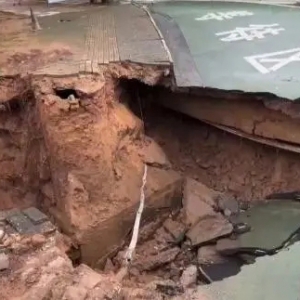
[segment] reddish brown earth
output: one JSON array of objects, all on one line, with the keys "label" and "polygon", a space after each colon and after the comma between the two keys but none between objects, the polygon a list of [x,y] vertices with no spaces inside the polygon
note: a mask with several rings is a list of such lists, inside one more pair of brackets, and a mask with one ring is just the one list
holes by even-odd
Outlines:
[{"label": "reddish brown earth", "polygon": [[[1,87],[3,92],[2,109],[0,116],[3,132],[1,152],[3,156],[1,163],[4,171],[0,176],[0,185],[3,196],[0,209],[5,209],[33,204],[39,207],[52,216],[60,227],[73,238],[75,242],[81,245],[84,257],[91,264],[110,252],[130,230],[135,211],[135,204],[139,202],[141,179],[145,161],[149,164],[146,192],[146,196],[156,196],[150,202],[155,211],[155,205],[168,206],[169,194],[180,193],[180,176],[170,169],[170,165],[162,150],[154,141],[144,135],[143,124],[128,108],[122,97],[122,92],[112,77],[107,74],[103,76],[86,76],[61,79],[39,78],[25,78],[3,79]],[[147,71],[137,67],[137,72],[145,82],[154,83],[164,76],[164,69],[151,68]],[[112,74],[117,77],[130,72],[130,68],[122,67],[118,69],[114,65]],[[61,90],[71,94],[76,98],[67,101],[68,95],[60,94]],[[102,249],[98,250],[97,241],[99,237],[105,240],[102,244]]]},{"label": "reddish brown earth", "polygon": [[197,120],[156,107],[155,109],[148,111],[145,117],[147,126],[146,131],[163,149],[175,168],[180,171],[185,175],[196,179],[214,189],[218,191],[227,192],[235,196],[241,201],[263,200],[265,196],[276,191],[284,191],[299,190],[300,184],[299,169],[300,159],[298,154],[292,153],[255,143],[227,133],[200,122]]},{"label": "reddish brown earth", "polygon": [[7,13],[0,12],[0,20],[1,24],[0,33],[1,38],[0,43],[0,76],[3,74],[28,74],[49,64],[61,61],[61,60],[70,58],[73,54],[74,50],[70,49],[68,45],[56,42],[46,43],[42,43],[38,38],[38,34],[32,30],[31,20],[28,16],[23,16]]}]

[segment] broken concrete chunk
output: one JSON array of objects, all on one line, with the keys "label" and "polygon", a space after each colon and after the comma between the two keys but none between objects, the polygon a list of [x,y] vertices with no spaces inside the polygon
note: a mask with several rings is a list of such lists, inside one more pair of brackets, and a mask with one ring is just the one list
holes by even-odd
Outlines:
[{"label": "broken concrete chunk", "polygon": [[77,275],[78,282],[78,286],[84,287],[86,290],[92,289],[97,286],[97,284],[101,282],[103,280],[103,276],[102,276],[91,269],[87,266],[85,265],[81,265],[76,269],[78,276]]},{"label": "broken concrete chunk", "polygon": [[251,226],[245,223],[237,222],[232,222],[231,218],[229,219],[234,226],[234,233],[237,234],[242,234],[250,231],[251,230]]},{"label": "broken concrete chunk", "polygon": [[86,299],[87,291],[84,287],[74,286],[69,286],[65,291],[65,292],[63,296],[62,300],[82,300]]},{"label": "broken concrete chunk", "polygon": [[0,245],[4,239],[6,234],[4,228],[0,228]]},{"label": "broken concrete chunk", "polygon": [[136,299],[155,300],[161,300],[165,299],[165,297],[157,292],[157,291],[141,288],[133,288],[123,287],[120,293],[119,292],[115,293],[118,294],[113,296],[115,297],[107,298],[88,298],[93,300],[100,299],[122,299],[127,300]]},{"label": "broken concrete chunk", "polygon": [[163,294],[171,297],[175,296],[184,292],[183,287],[177,284],[173,281],[169,279],[170,280],[158,280],[150,282],[147,286],[145,286],[151,290],[155,290]]},{"label": "broken concrete chunk", "polygon": [[112,260],[108,258],[106,261],[104,268],[104,272],[108,273],[113,272],[114,272],[115,268],[115,267],[112,262]]},{"label": "broken concrete chunk", "polygon": [[34,227],[33,223],[32,223],[28,217],[21,212],[17,212],[17,213],[10,215],[6,218],[7,221],[18,233],[23,234],[33,233]]},{"label": "broken concrete chunk", "polygon": [[171,262],[175,259],[180,252],[180,248],[176,247],[172,248],[165,251],[162,251],[156,255],[154,255],[138,259],[132,264],[141,271],[148,271],[156,269],[161,266]]},{"label": "broken concrete chunk", "polygon": [[190,265],[184,270],[180,279],[181,284],[184,289],[189,288],[196,284],[197,278],[198,273],[197,268],[195,265]]},{"label": "broken concrete chunk", "polygon": [[185,217],[187,224],[193,224],[201,218],[206,215],[213,214],[215,205],[214,198],[218,194],[201,183],[195,180],[188,178],[185,183],[183,199],[183,205],[185,213]]},{"label": "broken concrete chunk", "polygon": [[166,230],[165,231],[164,227],[162,227],[158,229],[154,235],[154,238],[157,243],[161,245],[167,245],[169,243],[173,242],[173,238],[171,234]]},{"label": "broken concrete chunk", "polygon": [[203,246],[198,249],[197,257],[199,265],[200,264],[208,264],[224,262],[225,259],[217,252],[216,247],[215,245],[206,245],[208,246]]},{"label": "broken concrete chunk", "polygon": [[41,211],[34,207],[30,207],[22,211],[34,224],[38,224],[43,223],[43,222],[48,220],[48,217],[43,213]]},{"label": "broken concrete chunk", "polygon": [[8,216],[16,214],[20,211],[19,210],[14,208],[14,209],[0,211],[0,222],[1,222],[5,221]]},{"label": "broken concrete chunk", "polygon": [[207,242],[212,241],[218,238],[231,234],[233,230],[233,225],[220,214],[215,213],[211,215],[207,215],[201,219],[195,224],[191,228],[187,233],[187,237],[191,240],[192,246],[197,246]]},{"label": "broken concrete chunk", "polygon": [[55,232],[56,228],[50,221],[47,221],[47,222],[40,224],[36,226],[35,227],[36,232],[39,233],[46,234],[50,234]]},{"label": "broken concrete chunk", "polygon": [[169,218],[163,223],[163,227],[172,235],[172,237],[176,240],[181,237],[182,234],[185,234],[186,228],[182,223],[175,221],[170,218]]},{"label": "broken concrete chunk", "polygon": [[232,255],[236,253],[241,246],[238,240],[226,238],[224,238],[219,240],[218,240],[216,245],[216,249],[220,254],[225,255]]},{"label": "broken concrete chunk", "polygon": [[9,259],[8,255],[7,255],[4,253],[0,253],[0,271],[5,270],[9,268]]},{"label": "broken concrete chunk", "polygon": [[240,210],[239,207],[239,203],[233,198],[222,194],[218,194],[215,198],[215,202],[217,206],[218,210],[220,210],[226,217],[230,217],[232,215],[236,215],[238,214]]},{"label": "broken concrete chunk", "polygon": [[31,237],[31,244],[35,247],[40,247],[47,242],[46,236],[45,238],[44,236],[40,234],[36,234]]}]

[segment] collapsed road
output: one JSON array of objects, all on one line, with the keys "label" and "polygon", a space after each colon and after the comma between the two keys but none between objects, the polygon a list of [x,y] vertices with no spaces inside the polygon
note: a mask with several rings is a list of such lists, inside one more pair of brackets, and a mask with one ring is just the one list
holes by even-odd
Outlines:
[{"label": "collapsed road", "polygon": [[[0,70],[1,129],[0,192],[1,227],[0,236],[0,285],[6,299],[167,299],[173,297],[214,299],[214,293],[220,294],[223,300],[243,298],[239,292],[228,294],[236,284],[248,285],[247,295],[253,300],[253,280],[264,266],[277,259],[287,265],[286,280],[280,285],[271,278],[269,289],[263,289],[263,293],[273,293],[268,299],[282,299],[282,294],[273,292],[295,281],[296,262],[293,256],[297,250],[299,205],[297,193],[284,193],[299,190],[299,172],[297,103],[279,98],[280,94],[236,93],[218,86],[205,87],[194,85],[180,86],[177,66],[176,55],[153,11],[166,4],[156,4],[147,9],[131,5],[95,7],[77,6],[33,6],[42,30],[32,31],[26,6],[11,8],[16,14],[1,13]],[[145,163],[147,167],[145,189],[145,205],[138,242],[127,276],[118,277],[123,266],[140,197]],[[213,9],[205,4],[199,4],[199,11]],[[173,10],[176,16],[182,4],[177,3]],[[223,4],[225,12],[233,9]],[[290,247],[291,256],[285,254]],[[190,73],[198,72],[195,66]],[[278,262],[276,270],[283,266]],[[234,135],[225,133],[230,129]],[[252,17],[249,13],[241,17]],[[292,261],[294,268],[288,268]],[[293,295],[288,299],[298,299]]]}]

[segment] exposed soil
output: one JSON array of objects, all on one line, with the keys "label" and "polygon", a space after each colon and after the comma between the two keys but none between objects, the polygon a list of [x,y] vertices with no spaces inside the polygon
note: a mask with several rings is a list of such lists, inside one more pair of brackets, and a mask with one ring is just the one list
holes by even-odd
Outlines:
[{"label": "exposed soil", "polygon": [[[299,190],[300,183],[299,179],[299,155],[259,144],[240,138],[217,129],[193,119],[156,107],[152,112],[148,111],[144,113],[146,121],[150,125],[146,127],[147,133],[162,147],[174,166],[184,174],[200,181],[212,188],[216,190],[233,194],[241,201],[245,201],[262,200],[267,195],[276,191],[288,191]],[[147,121],[155,118],[155,122],[151,122]]]},{"label": "exposed soil", "polygon": [[[145,132],[161,146],[175,169],[184,175],[200,181],[215,190],[228,193],[236,197],[240,201],[248,201],[263,200],[265,196],[276,191],[290,191],[299,190],[300,183],[298,177],[299,155],[286,151],[256,143],[222,131],[200,121],[161,107],[154,103],[152,99],[157,97],[158,90],[145,88],[134,83],[129,86],[137,90],[139,86],[141,90],[135,94],[130,108],[145,122]],[[137,94],[141,100],[141,104],[136,103]]]},{"label": "exposed soil", "polygon": [[[143,119],[146,134],[160,145],[171,162],[173,168],[184,175],[197,179],[213,189],[231,194],[241,201],[261,200],[271,192],[297,190],[299,186],[298,171],[299,157],[295,154],[257,144],[226,133],[193,119],[156,106],[151,103],[152,92],[150,88],[136,83],[116,85],[114,80],[101,77],[86,76],[81,78],[51,79],[39,79],[29,82],[24,79],[6,79],[1,81],[1,102],[6,102],[1,113],[1,149],[2,157],[1,188],[6,200],[1,203],[1,209],[9,208],[13,205],[35,201],[32,193],[41,193],[49,199],[38,203],[53,214],[57,211],[64,211],[69,217],[69,231],[73,232],[72,226],[83,228],[99,219],[98,211],[109,215],[114,202],[119,203],[118,195],[122,195],[124,205],[138,197],[142,165],[142,150],[145,144],[145,138],[143,134]],[[142,80],[152,84],[164,77],[163,72],[138,71]],[[111,71],[114,76],[124,77],[133,72],[131,67],[118,68],[114,66]],[[63,96],[59,91],[73,92],[76,98],[74,103],[69,103]],[[68,197],[74,198],[75,193],[78,200],[70,205]],[[84,213],[84,202],[93,208]],[[129,97],[140,100],[137,106]],[[34,90],[35,100],[29,91]],[[69,191],[64,188],[71,184]],[[66,169],[72,171],[67,176]],[[101,208],[97,205],[101,198]],[[129,107],[138,117],[131,113]]]},{"label": "exposed soil", "polygon": [[56,42],[48,43],[48,44],[41,42],[38,38],[38,32],[33,31],[30,16],[23,16],[0,12],[0,19],[1,23],[0,34],[1,38],[0,43],[0,76],[3,74],[27,74],[32,72],[47,65],[67,59],[73,55],[75,50],[70,48],[69,46],[63,43]]}]

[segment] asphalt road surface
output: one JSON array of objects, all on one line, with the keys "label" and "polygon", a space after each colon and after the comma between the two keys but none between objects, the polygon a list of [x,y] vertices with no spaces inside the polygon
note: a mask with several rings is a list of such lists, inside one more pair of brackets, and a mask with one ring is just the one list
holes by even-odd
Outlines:
[{"label": "asphalt road surface", "polygon": [[209,87],[218,89],[260,93],[271,93],[281,97],[293,100],[300,98],[300,9],[296,7],[245,3],[215,2],[164,2],[151,5],[150,10],[165,39],[173,57],[175,68],[175,74],[178,86],[190,87],[195,86]]}]

